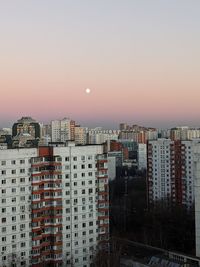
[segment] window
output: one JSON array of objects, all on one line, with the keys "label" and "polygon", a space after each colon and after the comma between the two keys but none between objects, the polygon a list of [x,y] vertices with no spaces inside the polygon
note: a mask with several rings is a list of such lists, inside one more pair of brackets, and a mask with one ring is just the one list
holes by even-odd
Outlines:
[{"label": "window", "polygon": [[6,180],[4,178],[2,181],[2,185],[5,184],[6,184]]},{"label": "window", "polygon": [[11,172],[12,174],[16,174],[16,170],[12,170]]},{"label": "window", "polygon": [[12,207],[12,212],[16,212],[16,207]]},{"label": "window", "polygon": [[23,232],[20,236],[21,238],[25,238],[26,236],[25,232],[24,234]]},{"label": "window", "polygon": [[25,241],[24,243],[23,241],[21,244],[21,247],[25,247],[26,245]]},{"label": "window", "polygon": [[24,212],[25,210],[25,206],[23,205],[24,206],[20,206],[20,211]]},{"label": "window", "polygon": [[25,215],[23,214],[24,215],[20,215],[20,220],[25,220]]},{"label": "window", "polygon": [[6,223],[6,218],[4,218],[6,217],[2,218],[1,222],[2,220],[2,223]]},{"label": "window", "polygon": [[1,161],[1,165],[3,166],[6,165],[6,161]]},{"label": "window", "polygon": [[25,224],[20,224],[20,230],[24,230],[25,228]]},{"label": "window", "polygon": [[16,179],[12,179],[12,183],[15,184],[16,183]]},{"label": "window", "polygon": [[69,157],[65,157],[65,161],[69,161]]},{"label": "window", "polygon": [[90,195],[93,191],[93,189],[89,189],[88,192]]},{"label": "window", "polygon": [[15,159],[14,161],[13,159],[11,162],[12,165],[15,165],[16,163]]},{"label": "window", "polygon": [[6,227],[2,227],[2,233],[6,232]]},{"label": "window", "polygon": [[73,157],[73,161],[77,161],[77,157]]},{"label": "window", "polygon": [[25,164],[25,160],[20,160],[20,164]]},{"label": "window", "polygon": [[20,178],[20,183],[25,183],[25,178]]},{"label": "window", "polygon": [[20,169],[20,173],[25,173],[25,169]]}]

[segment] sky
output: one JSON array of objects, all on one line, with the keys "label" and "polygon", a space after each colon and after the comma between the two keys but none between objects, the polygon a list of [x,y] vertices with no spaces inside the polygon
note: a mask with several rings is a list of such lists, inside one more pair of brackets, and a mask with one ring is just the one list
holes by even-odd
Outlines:
[{"label": "sky", "polygon": [[[117,127],[120,121],[136,124],[159,127],[171,127],[178,125],[200,126],[199,116],[200,112],[200,18],[199,14],[200,6],[200,0],[169,0],[165,1],[157,0],[60,0],[5,0],[0,2],[0,126],[7,126],[23,116],[31,116],[37,120],[47,122],[53,119],[60,119],[64,117],[70,117],[85,126],[95,126],[100,125],[108,128]],[[91,88],[91,93],[86,95],[85,88]]]}]

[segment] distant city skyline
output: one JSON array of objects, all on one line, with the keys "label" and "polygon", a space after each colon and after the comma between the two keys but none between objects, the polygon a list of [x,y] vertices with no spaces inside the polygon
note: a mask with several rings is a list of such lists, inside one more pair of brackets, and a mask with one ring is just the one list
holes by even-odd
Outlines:
[{"label": "distant city skyline", "polygon": [[[179,125],[200,126],[199,118],[200,110],[200,81],[199,77],[200,63],[200,38],[199,34],[200,22],[199,10],[200,6],[200,1],[173,0],[165,1],[135,1],[131,0],[123,1],[114,0],[90,1],[63,1],[27,1],[23,0],[14,2],[8,0],[0,4],[1,59],[0,74],[0,95],[1,99],[0,112],[0,127],[10,125],[22,116],[29,115],[38,120],[46,122],[55,119],[67,116],[86,126],[95,126],[101,125],[107,128],[116,128],[120,122],[129,122],[150,126],[167,128]],[[90,88],[92,93],[86,94],[86,88]]]},{"label": "distant city skyline", "polygon": [[198,124],[194,124],[190,122],[186,123],[186,121],[169,121],[168,123],[164,122],[164,123],[160,122],[150,123],[147,121],[140,121],[136,120],[130,121],[126,120],[122,121],[115,121],[111,122],[106,120],[92,121],[83,120],[79,120],[78,117],[76,118],[69,116],[53,117],[49,119],[45,119],[43,120],[30,114],[22,114],[20,117],[13,119],[13,117],[11,121],[6,121],[0,120],[0,129],[3,128],[9,127],[11,128],[14,123],[19,119],[22,117],[31,117],[37,121],[37,122],[42,123],[45,125],[50,124],[52,120],[59,120],[64,118],[68,118],[74,120],[75,120],[76,124],[81,126],[84,127],[92,128],[101,127],[104,129],[119,129],[119,124],[122,123],[126,123],[129,125],[137,125],[147,127],[151,127],[159,129],[169,129],[174,127],[178,127],[187,126],[193,128],[200,128],[200,122],[198,126]]}]

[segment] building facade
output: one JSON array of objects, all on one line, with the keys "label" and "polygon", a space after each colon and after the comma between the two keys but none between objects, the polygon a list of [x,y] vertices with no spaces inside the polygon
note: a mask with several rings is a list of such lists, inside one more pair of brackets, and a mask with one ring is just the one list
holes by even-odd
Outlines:
[{"label": "building facade", "polygon": [[67,118],[65,118],[61,120],[53,120],[51,123],[51,136],[52,142],[65,142],[69,140],[74,140],[75,136],[75,123],[74,121]]},{"label": "building facade", "polygon": [[40,124],[34,120],[30,117],[23,117],[15,123],[13,124],[12,131],[12,136],[14,137],[20,134],[28,134],[34,139],[39,139],[41,135],[40,128]]},{"label": "building facade", "polygon": [[199,257],[200,257],[200,143],[198,143],[194,148],[194,173],[195,191],[195,234],[196,252],[196,256]]},{"label": "building facade", "polygon": [[166,200],[176,204],[185,205],[188,207],[192,206],[194,202],[194,176],[193,149],[197,141],[198,140],[188,141],[182,141],[178,140],[174,141],[169,139],[158,139],[157,141],[148,141],[147,158],[147,174],[148,196],[149,204],[151,204],[155,201],[162,200]]},{"label": "building facade", "polygon": [[5,149],[0,152],[1,190],[0,200],[1,209],[0,218],[1,222],[0,227],[0,266],[32,266],[36,267],[45,266],[90,266],[96,251],[99,247],[107,246],[109,235],[109,203],[107,163],[107,157],[103,152],[103,146],[75,146],[73,142],[67,145],[24,149]]},{"label": "building facade", "polygon": [[147,168],[147,145],[145,144],[140,144],[139,142],[138,147],[138,152],[137,150],[138,154],[137,156],[138,168],[139,170],[143,170]]}]

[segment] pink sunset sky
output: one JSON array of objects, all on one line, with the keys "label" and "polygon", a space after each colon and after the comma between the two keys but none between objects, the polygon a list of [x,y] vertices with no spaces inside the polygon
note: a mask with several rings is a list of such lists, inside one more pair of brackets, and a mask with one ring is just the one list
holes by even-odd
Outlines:
[{"label": "pink sunset sky", "polygon": [[[14,1],[8,0],[0,3],[0,100],[0,127],[8,126],[22,116],[31,116],[39,121],[47,122],[57,118],[69,117],[84,125],[98,125],[114,127],[121,121],[136,123],[159,127],[182,125],[200,126],[199,116],[200,112],[200,37],[199,33],[200,25],[200,1],[176,0],[162,1],[128,0],[124,1],[112,0],[90,1],[92,0],[81,1],[26,0]],[[85,93],[86,88],[92,89],[90,94]]]}]

